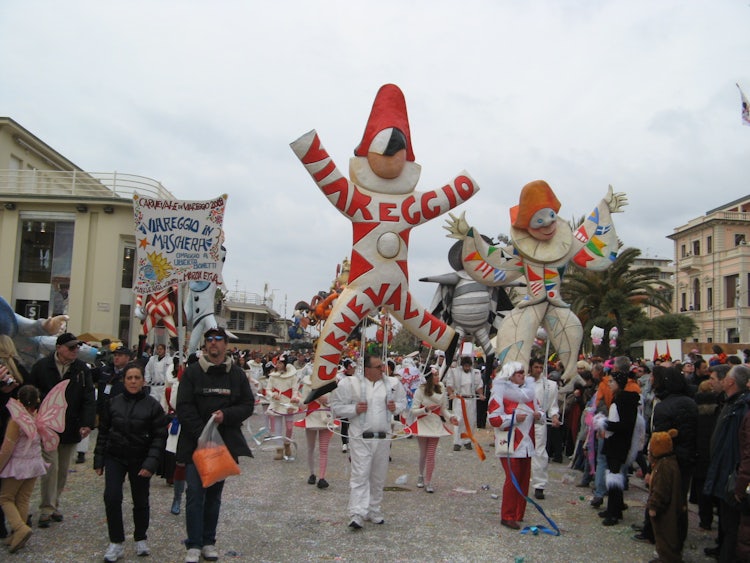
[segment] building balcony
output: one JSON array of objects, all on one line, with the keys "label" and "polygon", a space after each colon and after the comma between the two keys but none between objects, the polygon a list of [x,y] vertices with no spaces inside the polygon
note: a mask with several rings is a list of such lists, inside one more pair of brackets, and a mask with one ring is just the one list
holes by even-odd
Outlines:
[{"label": "building balcony", "polygon": [[20,170],[0,169],[0,196],[4,199],[11,197],[34,198],[65,197],[75,199],[131,199],[136,195],[165,200],[176,199],[173,195],[157,181],[143,176],[115,172],[105,173],[86,172],[78,170],[67,171],[47,170]]},{"label": "building balcony", "polygon": [[684,272],[689,272],[700,271],[702,264],[702,256],[695,256],[689,253],[687,255],[677,260],[677,270]]}]

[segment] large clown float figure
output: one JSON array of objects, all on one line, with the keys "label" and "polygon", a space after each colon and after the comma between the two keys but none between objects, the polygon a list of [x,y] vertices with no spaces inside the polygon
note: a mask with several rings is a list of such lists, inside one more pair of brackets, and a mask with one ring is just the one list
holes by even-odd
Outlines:
[{"label": "large clown float figure", "polygon": [[323,146],[315,129],[291,143],[292,149],[330,203],[352,222],[353,237],[348,285],[337,298],[319,337],[311,376],[312,392],[306,397],[307,402],[334,389],[341,355],[348,337],[358,324],[372,313],[385,308],[408,330],[435,348],[452,351],[457,344],[458,334],[412,298],[408,283],[408,246],[411,229],[443,214],[472,197],[480,189],[465,171],[437,190],[415,192],[421,168],[415,161],[404,95],[396,85],[386,84],[378,91],[361,141],[350,160],[349,180],[343,175]]},{"label": "large clown float figure", "polygon": [[563,380],[570,381],[576,373],[576,358],[582,342],[583,329],[579,320],[562,298],[560,288],[565,270],[570,262],[583,269],[598,271],[608,268],[616,258],[619,245],[612,218],[613,213],[621,212],[627,201],[625,194],[613,192],[611,185],[605,196],[575,231],[558,216],[561,204],[548,184],[538,179],[522,188],[518,205],[511,208],[511,246],[501,247],[488,243],[476,229],[468,225],[463,214],[458,218],[452,217],[447,223],[448,236],[463,241],[462,260],[465,270],[474,280],[487,285],[503,285],[525,276],[528,292],[504,319],[497,336],[496,349],[500,362],[518,361],[527,366],[539,327],[543,327],[565,368]]}]

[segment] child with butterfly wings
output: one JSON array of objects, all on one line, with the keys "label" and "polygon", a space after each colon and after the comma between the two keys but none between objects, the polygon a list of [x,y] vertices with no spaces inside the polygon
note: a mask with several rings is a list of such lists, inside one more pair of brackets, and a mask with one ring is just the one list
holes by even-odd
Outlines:
[{"label": "child with butterfly wings", "polygon": [[49,466],[42,458],[42,447],[48,451],[56,449],[59,441],[58,433],[65,429],[65,412],[67,405],[65,398],[65,389],[70,381],[64,380],[55,386],[48,394],[40,406],[40,397],[38,389],[31,385],[25,385],[19,389],[17,399],[11,398],[6,405],[11,415],[0,450],[0,504],[13,531],[10,541],[10,552],[14,553],[24,547],[32,534],[32,530],[26,523],[29,510],[30,498],[37,478],[46,474]]}]

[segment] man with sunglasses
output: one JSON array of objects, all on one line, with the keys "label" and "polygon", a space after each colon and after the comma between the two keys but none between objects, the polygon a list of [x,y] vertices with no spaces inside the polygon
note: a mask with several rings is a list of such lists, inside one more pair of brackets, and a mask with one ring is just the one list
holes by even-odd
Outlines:
[{"label": "man with sunglasses", "polygon": [[59,500],[66,483],[69,467],[78,442],[89,435],[95,423],[96,404],[94,387],[89,369],[85,363],[78,358],[78,352],[82,343],[71,333],[66,332],[58,336],[54,352],[36,362],[32,367],[27,383],[35,386],[39,389],[42,400],[56,384],[63,380],[71,380],[65,393],[67,403],[65,429],[60,435],[60,441],[56,450],[43,452],[43,457],[50,465],[47,474],[40,479],[41,492],[40,513],[38,524],[39,528],[48,528],[52,522],[63,522],[63,515],[59,510]]},{"label": "man with sunglasses", "polygon": [[253,412],[255,400],[248,380],[241,368],[233,363],[232,356],[227,354],[227,334],[224,328],[213,327],[204,332],[205,351],[197,361],[188,365],[181,379],[176,400],[176,411],[181,427],[176,454],[176,462],[186,464],[186,521],[187,539],[185,543],[187,550],[185,563],[199,563],[201,556],[207,561],[217,561],[218,553],[215,544],[224,481],[220,481],[205,489],[192,458],[198,438],[209,419],[214,415],[220,434],[233,458],[237,461],[239,456],[253,457],[242,431],[242,424]]}]

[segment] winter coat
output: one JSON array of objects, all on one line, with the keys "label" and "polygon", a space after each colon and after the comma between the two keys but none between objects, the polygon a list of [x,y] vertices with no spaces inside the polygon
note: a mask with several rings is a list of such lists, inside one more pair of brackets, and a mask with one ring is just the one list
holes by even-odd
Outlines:
[{"label": "winter coat", "polygon": [[744,500],[744,506],[742,513],[738,535],[738,540],[736,550],[736,554],[739,560],[744,561],[750,561],[750,499],[746,493],[747,489],[750,484],[750,411],[744,417],[741,426],[739,438],[740,457],[740,461],[735,489],[735,493],[737,497]]},{"label": "winter coat", "polygon": [[621,467],[627,460],[631,447],[638,411],[640,397],[639,393],[628,391],[619,391],[613,398],[605,428],[607,432],[603,449],[607,462],[608,469],[613,473],[619,472]]},{"label": "winter coat", "polygon": [[113,364],[108,364],[99,368],[99,378],[97,384],[97,415],[101,417],[103,412],[107,407],[110,400],[116,396],[124,392],[125,388],[123,379],[125,370],[123,369],[117,372]]},{"label": "winter coat", "polygon": [[155,473],[160,465],[162,453],[166,443],[168,418],[157,400],[142,391],[132,394],[126,391],[112,398],[106,405],[100,416],[100,424],[94,454],[94,470],[104,467],[104,458],[113,458],[125,464],[140,462],[141,468]]},{"label": "winter coat", "polygon": [[94,428],[96,411],[95,391],[89,369],[83,361],[77,359],[73,361],[66,372],[64,378],[60,376],[55,361],[55,351],[37,361],[33,366],[26,383],[33,385],[39,389],[41,398],[44,399],[51,389],[59,382],[66,379],[71,381],[66,390],[65,395],[67,403],[65,429],[60,435],[60,443],[65,444],[77,443],[81,441],[80,429],[84,427]]},{"label": "winter coat", "polygon": [[242,432],[242,422],[253,414],[255,400],[247,378],[241,368],[233,364],[231,358],[227,358],[222,364],[214,365],[202,356],[198,362],[189,365],[183,374],[177,394],[176,411],[181,427],[175,460],[179,463],[192,463],[192,455],[197,445],[197,441],[205,426],[215,411],[222,410],[224,417],[223,423],[218,426],[219,433],[235,460],[240,456],[252,457],[252,453]]},{"label": "winter coat", "polygon": [[711,457],[704,485],[704,493],[731,502],[732,492],[729,496],[726,491],[728,477],[733,472],[740,460],[739,447],[739,433],[741,424],[748,409],[748,392],[735,394],[727,399],[718,417],[717,423],[711,441]]},{"label": "winter coat", "polygon": [[686,394],[686,384],[682,375],[678,373],[678,378],[668,378],[667,383],[667,394],[653,407],[652,426],[652,432],[666,432],[671,429],[677,429],[679,433],[673,440],[674,451],[681,467],[691,466],[695,463],[697,446],[698,418],[698,408],[696,402]]},{"label": "winter coat", "polygon": [[698,421],[696,437],[696,458],[694,474],[694,478],[700,479],[705,478],[709,466],[710,456],[710,441],[719,415],[718,393],[710,392],[696,392],[694,399],[697,403],[698,413]]}]

